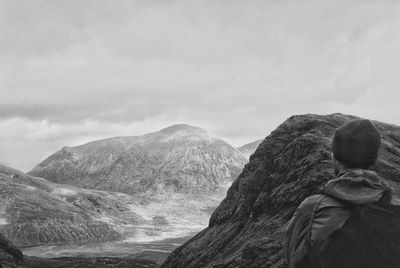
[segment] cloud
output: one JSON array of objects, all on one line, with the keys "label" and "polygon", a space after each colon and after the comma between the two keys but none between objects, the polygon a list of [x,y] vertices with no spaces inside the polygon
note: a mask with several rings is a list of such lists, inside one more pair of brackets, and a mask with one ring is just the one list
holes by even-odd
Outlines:
[{"label": "cloud", "polygon": [[25,169],[60,147],[112,135],[134,135],[157,130],[170,124],[183,122],[203,127],[236,145],[264,137],[291,114],[344,112],[400,124],[396,100],[398,99],[400,52],[400,3],[396,1],[261,1],[129,1],[122,0],[114,1],[45,1],[0,0],[0,137],[0,160]]}]

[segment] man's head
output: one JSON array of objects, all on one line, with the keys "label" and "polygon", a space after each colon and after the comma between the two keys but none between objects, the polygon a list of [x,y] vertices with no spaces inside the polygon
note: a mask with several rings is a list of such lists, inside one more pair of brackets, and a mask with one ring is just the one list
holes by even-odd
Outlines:
[{"label": "man's head", "polygon": [[360,119],[358,120],[353,120],[346,123],[336,130],[332,143],[332,155],[336,174],[343,168],[361,168],[365,169],[375,164],[377,159],[381,141],[380,135],[376,127],[368,120]]}]

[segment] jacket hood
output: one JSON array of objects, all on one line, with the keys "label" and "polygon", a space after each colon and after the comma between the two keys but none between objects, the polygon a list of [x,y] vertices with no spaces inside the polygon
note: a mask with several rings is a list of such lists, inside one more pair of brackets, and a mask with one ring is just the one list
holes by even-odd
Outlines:
[{"label": "jacket hood", "polygon": [[360,169],[351,169],[339,174],[338,178],[328,181],[321,190],[322,193],[350,204],[357,205],[365,205],[379,202],[381,204],[388,204],[391,202],[393,189],[380,177],[373,171]]}]

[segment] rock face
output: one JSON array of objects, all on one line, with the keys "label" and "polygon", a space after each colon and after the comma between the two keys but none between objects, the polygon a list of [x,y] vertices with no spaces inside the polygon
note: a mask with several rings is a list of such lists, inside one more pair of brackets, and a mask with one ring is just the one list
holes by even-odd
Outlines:
[{"label": "rock face", "polygon": [[54,182],[72,185],[85,188],[116,191],[130,194],[145,193],[149,195],[164,195],[180,193],[188,195],[201,195],[219,193],[225,194],[224,185],[229,185],[237,176],[244,165],[247,161],[240,152],[225,142],[210,135],[203,129],[186,125],[175,125],[160,131],[136,137],[119,137],[96,141],[76,147],[65,147],[49,157],[32,170],[29,174],[42,177]]},{"label": "rock face", "polygon": [[261,143],[264,140],[262,139],[260,140],[259,140],[249,143],[237,148],[248,160],[250,157],[255,151]]},{"label": "rock face", "polygon": [[[162,266],[174,268],[207,267],[255,267],[287,267],[283,249],[284,243],[284,230],[296,207],[308,196],[316,192],[321,185],[334,177],[330,159],[330,145],[335,129],[346,121],[355,117],[338,114],[324,116],[314,115],[293,116],[283,123],[264,140],[252,156],[250,161],[228,191],[227,196],[213,213],[209,222],[209,226],[171,254]],[[379,122],[375,122],[382,135],[382,147],[378,161],[374,169],[396,189],[400,191],[400,127]]]},{"label": "rock face", "polygon": [[125,196],[121,194],[87,190],[64,185],[58,185],[41,178],[30,176],[8,167],[0,166],[0,230],[6,238],[18,246],[27,246],[92,242],[119,239],[122,233],[118,228],[123,220],[126,224],[139,224],[144,220],[129,209],[124,201]]}]

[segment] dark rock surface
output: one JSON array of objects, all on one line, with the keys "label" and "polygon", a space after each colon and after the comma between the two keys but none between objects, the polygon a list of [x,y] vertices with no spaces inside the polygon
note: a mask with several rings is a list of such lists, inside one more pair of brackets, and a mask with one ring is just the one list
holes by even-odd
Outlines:
[{"label": "dark rock surface", "polygon": [[[226,197],[214,212],[207,228],[172,253],[162,266],[171,268],[210,267],[219,268],[242,267],[250,268],[275,267],[287,267],[283,249],[284,243],[284,230],[295,209],[304,198],[316,192],[321,185],[334,177],[330,159],[330,145],[335,129],[346,121],[355,117],[338,114],[324,116],[314,115],[293,116],[283,123],[262,142],[254,154],[250,157],[250,161],[230,188]],[[375,122],[382,135],[382,147],[378,161],[374,169],[396,189],[400,190],[400,127],[379,122]]]},{"label": "dark rock surface", "polygon": [[220,194],[224,195],[226,190],[223,186],[232,182],[240,172],[247,160],[240,152],[225,142],[211,135],[203,129],[186,125],[175,125],[157,132],[135,137],[119,137],[95,141],[77,147],[66,147],[50,156],[32,170],[29,174],[45,178],[53,182],[67,184],[92,189],[123,192],[130,194],[146,193],[152,196],[158,194],[162,196],[170,194],[180,193],[188,195]]}]

